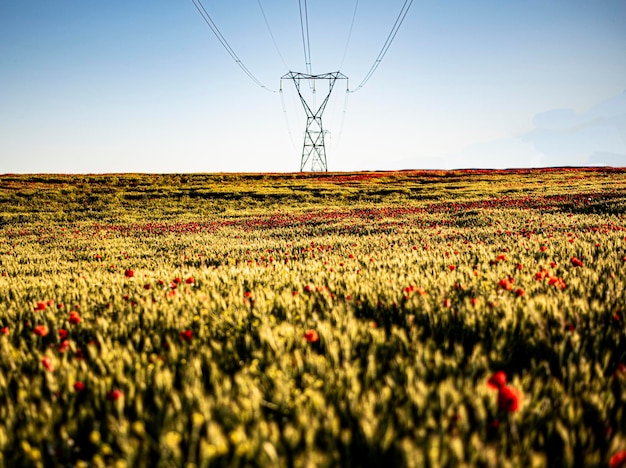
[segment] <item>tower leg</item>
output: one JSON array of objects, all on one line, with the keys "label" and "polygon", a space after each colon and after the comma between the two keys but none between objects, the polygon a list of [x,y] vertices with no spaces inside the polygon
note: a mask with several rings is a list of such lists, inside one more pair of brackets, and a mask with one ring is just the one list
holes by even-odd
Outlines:
[{"label": "tower leg", "polygon": [[311,160],[311,171],[316,172],[328,172],[327,164],[325,142],[324,137],[325,133],[323,129],[321,117],[308,117],[303,147],[300,170],[302,172],[304,171],[307,163]]}]

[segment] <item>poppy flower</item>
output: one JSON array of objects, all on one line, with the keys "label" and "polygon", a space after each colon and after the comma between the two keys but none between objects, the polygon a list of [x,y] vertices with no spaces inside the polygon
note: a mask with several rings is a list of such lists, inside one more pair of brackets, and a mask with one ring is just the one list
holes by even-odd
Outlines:
[{"label": "poppy flower", "polygon": [[611,458],[609,462],[609,467],[612,468],[621,468],[625,466],[626,466],[626,450],[623,450],[616,452]]},{"label": "poppy flower", "polygon": [[48,328],[44,325],[36,325],[38,326],[34,327],[33,331],[35,335],[43,337],[47,336],[49,332]]},{"label": "poppy flower", "polygon": [[181,332],[181,337],[183,340],[184,341],[191,341],[193,336],[193,331],[189,329],[188,329]]},{"label": "poppy flower", "polygon": [[309,329],[304,333],[304,337],[306,341],[310,343],[314,343],[319,341],[319,335],[317,331],[313,329]]},{"label": "poppy flower", "polygon": [[60,353],[62,353],[66,352],[69,348],[70,345],[69,340],[66,339],[60,342],[58,349]]},{"label": "poppy flower", "polygon": [[125,277],[130,278],[134,277],[134,270],[130,269],[128,269],[124,271]]},{"label": "poppy flower", "polygon": [[146,284],[145,283],[143,287],[145,290],[149,290],[151,289],[151,285],[147,283]]},{"label": "poppy flower", "polygon": [[39,301],[34,309],[36,311],[44,311],[46,308],[47,307],[45,302],[43,301]]},{"label": "poppy flower", "polygon": [[120,390],[118,389],[114,389],[107,393],[107,400],[113,401],[118,400],[124,397],[124,393]]},{"label": "poppy flower", "polygon": [[505,385],[499,389],[498,394],[497,403],[500,410],[508,412],[516,412],[519,408],[519,400],[520,398],[517,392],[510,387]]},{"label": "poppy flower", "polygon": [[506,279],[501,279],[498,283],[498,285],[499,287],[508,291],[514,290],[513,289],[514,286],[513,281],[510,280],[505,278]]},{"label": "poppy flower", "polygon": [[85,384],[81,381],[76,381],[73,386],[74,390],[78,392],[82,392],[85,388]]},{"label": "poppy flower", "polygon": [[76,325],[81,322],[80,321],[81,319],[79,314],[77,313],[79,312],[71,311],[69,320],[72,325]]},{"label": "poppy flower", "polygon": [[41,361],[43,365],[48,371],[52,372],[54,371],[54,367],[51,358],[47,356],[44,356]]},{"label": "poppy flower", "polygon": [[524,296],[525,292],[524,289],[520,288],[517,288],[515,291],[516,296],[520,297]]},{"label": "poppy flower", "polygon": [[6,326],[1,329],[0,328],[0,332],[4,335],[8,336],[10,333],[8,326]]},{"label": "poppy flower", "polygon": [[185,283],[190,285],[195,283],[193,282],[195,282],[193,277],[188,277],[185,281]]},{"label": "poppy flower", "polygon": [[571,258],[571,262],[574,267],[581,267],[583,266],[583,262],[575,256]]},{"label": "poppy flower", "polygon": [[454,271],[456,268],[456,266],[454,265],[449,265],[448,267],[450,271]]},{"label": "poppy flower", "polygon": [[499,390],[505,386],[507,381],[506,373],[502,371],[499,371],[495,373],[488,379],[487,384],[491,388]]}]

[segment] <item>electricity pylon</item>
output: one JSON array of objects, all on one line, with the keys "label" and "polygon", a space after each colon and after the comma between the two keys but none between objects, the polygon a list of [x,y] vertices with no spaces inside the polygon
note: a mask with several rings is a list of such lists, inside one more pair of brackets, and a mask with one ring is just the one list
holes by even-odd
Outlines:
[{"label": "electricity pylon", "polygon": [[[306,165],[311,159],[311,171],[327,172],[328,171],[324,138],[325,134],[322,124],[322,115],[328,102],[334,86],[337,79],[349,79],[340,72],[335,72],[317,75],[308,74],[291,71],[280,78],[293,80],[295,86],[304,108],[307,116],[307,121],[300,168],[301,173],[305,170]],[[325,98],[321,104],[317,109],[312,109],[307,102],[301,92],[300,83],[301,80],[313,81],[312,91],[315,92],[315,80],[328,80],[328,92]]]}]

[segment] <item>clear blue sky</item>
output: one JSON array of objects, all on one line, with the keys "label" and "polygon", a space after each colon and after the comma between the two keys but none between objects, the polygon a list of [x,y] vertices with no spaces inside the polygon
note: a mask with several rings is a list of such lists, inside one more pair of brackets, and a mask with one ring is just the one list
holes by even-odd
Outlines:
[{"label": "clear blue sky", "polygon": [[[0,0],[0,173],[17,172],[197,172],[298,171],[306,120],[292,83],[283,81],[285,114],[279,93],[269,93],[250,80],[222,47],[189,0],[111,0],[103,2],[80,0]],[[626,2],[622,0],[533,0],[515,1],[415,0],[403,25],[378,70],[362,89],[349,95],[345,116],[346,83],[338,82],[324,116],[330,170],[528,166],[606,164],[626,166]],[[235,53],[260,81],[276,91],[287,70],[305,71],[298,0],[263,0],[262,4],[284,62],[276,51],[256,0],[204,0],[204,5]],[[351,0],[308,0],[308,11],[312,69],[315,74],[340,70],[350,78],[350,89],[356,88],[375,60],[405,0],[360,0],[350,43],[342,65],[355,2]]]}]

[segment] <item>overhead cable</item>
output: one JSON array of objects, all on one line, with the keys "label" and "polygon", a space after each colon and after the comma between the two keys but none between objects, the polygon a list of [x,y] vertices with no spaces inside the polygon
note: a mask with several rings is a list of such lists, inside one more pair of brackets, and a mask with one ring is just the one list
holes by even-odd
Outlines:
[{"label": "overhead cable", "polygon": [[192,0],[194,5],[206,23],[222,45],[237,64],[252,81],[265,90],[275,93],[276,91],[271,89],[266,86],[252,74],[252,73],[239,58],[223,36],[210,16],[202,4],[201,0]]},{"label": "overhead cable", "polygon": [[276,51],[285,67],[288,69],[290,68],[287,64],[282,54],[281,53],[274,36],[272,32],[271,28],[264,10],[260,0],[257,0],[257,2],[261,11],[263,18]]},{"label": "overhead cable", "polygon": [[300,21],[301,25],[302,38],[304,51],[306,70],[307,74],[312,74],[310,43],[308,16],[307,2],[304,0],[304,9],[302,5],[302,0],[299,0]]},{"label": "overhead cable", "polygon": [[346,44],[344,51],[339,69],[340,71],[343,67],[350,42],[352,34],[356,16],[359,3],[359,0],[356,0],[352,18],[350,27]]},{"label": "overhead cable", "polygon": [[382,61],[393,41],[406,16],[414,0],[405,0],[404,4],[394,24],[392,29],[387,38],[379,54],[365,77],[355,90],[350,92],[357,92],[367,83]]}]

